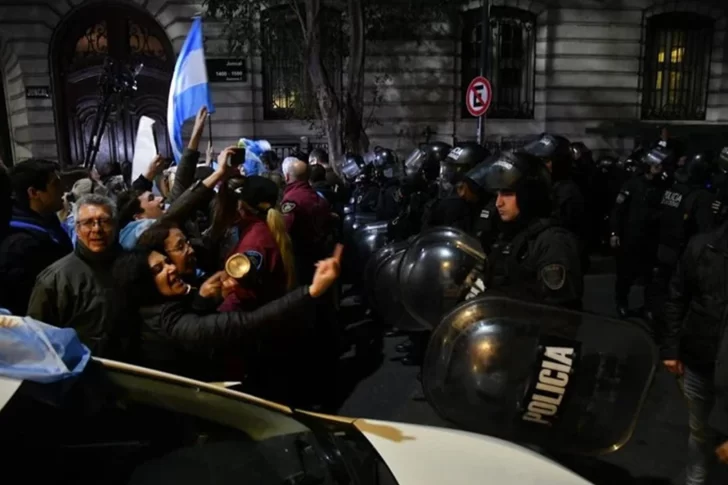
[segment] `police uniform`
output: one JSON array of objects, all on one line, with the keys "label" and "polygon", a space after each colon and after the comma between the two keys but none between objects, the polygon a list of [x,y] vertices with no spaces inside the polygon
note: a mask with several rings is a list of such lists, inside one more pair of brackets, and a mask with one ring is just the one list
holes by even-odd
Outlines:
[{"label": "police uniform", "polygon": [[702,153],[694,157],[682,170],[676,173],[677,181],[662,194],[660,223],[656,265],[653,271],[653,279],[648,289],[649,307],[657,318],[656,337],[661,337],[662,329],[664,300],[667,294],[670,280],[678,261],[688,242],[694,235],[710,231],[715,227],[716,216],[713,210],[713,204],[717,198],[704,187],[709,175],[710,166]]},{"label": "police uniform", "polygon": [[624,316],[627,308],[629,291],[631,286],[639,276],[643,277],[647,285],[652,278],[652,270],[656,255],[659,228],[660,204],[664,190],[658,180],[649,180],[643,175],[627,180],[617,196],[610,219],[611,235],[620,237],[620,245],[617,249],[617,271],[615,287],[615,296],[620,313]]},{"label": "police uniform", "polygon": [[236,287],[235,291],[228,296],[220,307],[218,311],[251,311],[284,295],[287,291],[287,277],[278,245],[265,221],[254,216],[244,218],[239,224],[240,239],[231,255],[241,253],[245,255],[254,266],[258,279],[255,284]]},{"label": "police uniform", "polygon": [[297,276],[300,283],[304,284],[310,282],[315,270],[314,264],[327,256],[330,244],[329,237],[333,234],[332,227],[333,219],[331,213],[331,206],[325,198],[316,193],[307,181],[298,181],[289,184],[286,188],[281,203],[281,211],[284,216],[288,232],[292,239],[297,270]]},{"label": "police uniform", "polygon": [[503,153],[492,160],[484,176],[485,186],[494,196],[501,192],[515,192],[519,213],[515,219],[507,221],[500,220],[498,236],[489,253],[487,281],[483,286],[516,298],[580,309],[583,292],[583,276],[580,261],[579,242],[572,232],[556,225],[549,216],[551,209],[551,195],[550,179],[541,160],[529,153]]},{"label": "police uniform", "polygon": [[254,268],[255,278],[244,284],[240,285],[228,296],[220,307],[219,311],[251,311],[284,295],[287,291],[287,276],[278,244],[268,226],[266,220],[268,207],[274,207],[278,197],[278,189],[274,182],[261,176],[249,176],[233,191],[238,199],[244,201],[256,213],[246,214],[237,223],[239,238],[234,250],[230,254],[242,253],[249,259]]},{"label": "police uniform", "polygon": [[583,280],[580,263],[579,241],[570,231],[554,225],[550,219],[535,219],[513,237],[506,237],[503,232],[492,245],[489,255],[490,280],[488,285],[507,296],[570,308],[580,309],[583,295]]}]

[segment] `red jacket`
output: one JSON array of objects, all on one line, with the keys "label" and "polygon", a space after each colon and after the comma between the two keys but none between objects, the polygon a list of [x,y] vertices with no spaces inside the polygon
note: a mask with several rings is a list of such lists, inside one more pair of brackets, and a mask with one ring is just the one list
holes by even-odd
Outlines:
[{"label": "red jacket", "polygon": [[230,254],[242,253],[246,255],[256,267],[260,278],[260,284],[254,288],[237,288],[235,292],[229,295],[221,305],[218,311],[236,311],[243,310],[250,311],[284,295],[287,291],[287,278],[281,255],[277,244],[265,221],[255,217],[244,218],[239,224],[240,234],[239,242]]},{"label": "red jacket", "polygon": [[331,207],[328,201],[317,193],[308,182],[295,182],[288,185],[284,192],[281,204],[281,211],[284,216],[287,228],[293,243],[299,280],[302,283],[309,283],[313,272],[313,264],[320,259],[326,257],[326,241],[332,229],[332,220]]}]

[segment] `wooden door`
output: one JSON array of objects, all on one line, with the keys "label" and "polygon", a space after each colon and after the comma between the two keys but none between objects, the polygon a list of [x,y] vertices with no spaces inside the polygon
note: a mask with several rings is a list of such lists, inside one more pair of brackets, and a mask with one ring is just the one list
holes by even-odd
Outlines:
[{"label": "wooden door", "polygon": [[144,65],[136,78],[136,90],[126,90],[127,95],[113,97],[118,101],[110,111],[96,160],[97,166],[115,162],[122,163],[133,159],[134,142],[139,119],[143,115],[154,118],[161,153],[170,156],[166,124],[166,112],[168,92],[174,65],[174,57],[171,45],[164,32],[150,16],[132,7],[105,3],[90,6],[80,10],[64,23],[65,29],[52,50],[52,61],[54,65],[54,92],[60,159],[65,169],[83,164],[96,114],[100,107],[102,97],[99,85],[105,71],[105,66],[110,62],[127,75],[138,65]]}]

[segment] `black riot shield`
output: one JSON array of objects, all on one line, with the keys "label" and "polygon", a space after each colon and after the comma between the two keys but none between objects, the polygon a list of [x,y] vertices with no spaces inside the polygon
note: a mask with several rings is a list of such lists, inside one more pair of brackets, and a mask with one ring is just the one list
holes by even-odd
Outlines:
[{"label": "black riot shield", "polygon": [[343,281],[348,282],[358,281],[361,277],[357,273],[361,270],[361,266],[358,255],[355,249],[355,236],[357,229],[366,224],[373,223],[376,219],[376,215],[371,213],[362,213],[352,212],[345,215],[342,226],[342,239],[347,250],[344,251],[342,265],[342,273]]},{"label": "black riot shield", "polygon": [[408,314],[402,303],[399,279],[399,268],[404,255],[414,238],[410,238],[406,241],[397,242],[384,247],[375,254],[371,259],[368,267],[366,288],[371,308],[379,319],[386,324],[407,332],[416,332],[429,330],[430,326],[424,326]]},{"label": "black riot shield", "polygon": [[495,436],[512,441],[535,444],[551,450],[581,454],[600,454],[615,451],[629,441],[658,363],[658,351],[644,330],[630,322],[504,298],[484,296],[465,302],[447,314],[432,335],[423,364],[423,386],[427,400],[441,416],[466,430]]},{"label": "black riot shield", "polygon": [[363,279],[366,266],[371,256],[379,249],[386,245],[387,241],[387,222],[371,222],[358,227],[354,232],[351,241],[351,249],[349,252],[354,259],[354,271],[356,272],[355,279],[359,280]]},{"label": "black riot shield", "polygon": [[434,328],[440,321],[443,315],[465,298],[475,282],[485,274],[486,266],[486,257],[478,241],[459,229],[444,226],[430,228],[415,238],[403,257],[399,271],[399,278],[402,302],[408,313],[421,325],[428,328]]}]

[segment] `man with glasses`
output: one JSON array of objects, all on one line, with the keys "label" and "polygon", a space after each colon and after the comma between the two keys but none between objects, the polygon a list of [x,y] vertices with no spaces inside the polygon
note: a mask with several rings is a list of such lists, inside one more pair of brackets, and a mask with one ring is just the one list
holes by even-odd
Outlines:
[{"label": "man with glasses", "polygon": [[124,358],[127,350],[130,318],[123,305],[121,293],[115,287],[112,273],[114,262],[122,251],[116,240],[117,230],[116,207],[110,199],[102,195],[90,194],[80,198],[74,208],[74,217],[78,242],[73,252],[46,268],[38,277],[28,305],[28,315],[38,320],[60,327],[75,329],[83,343],[89,347],[95,356]]}]

